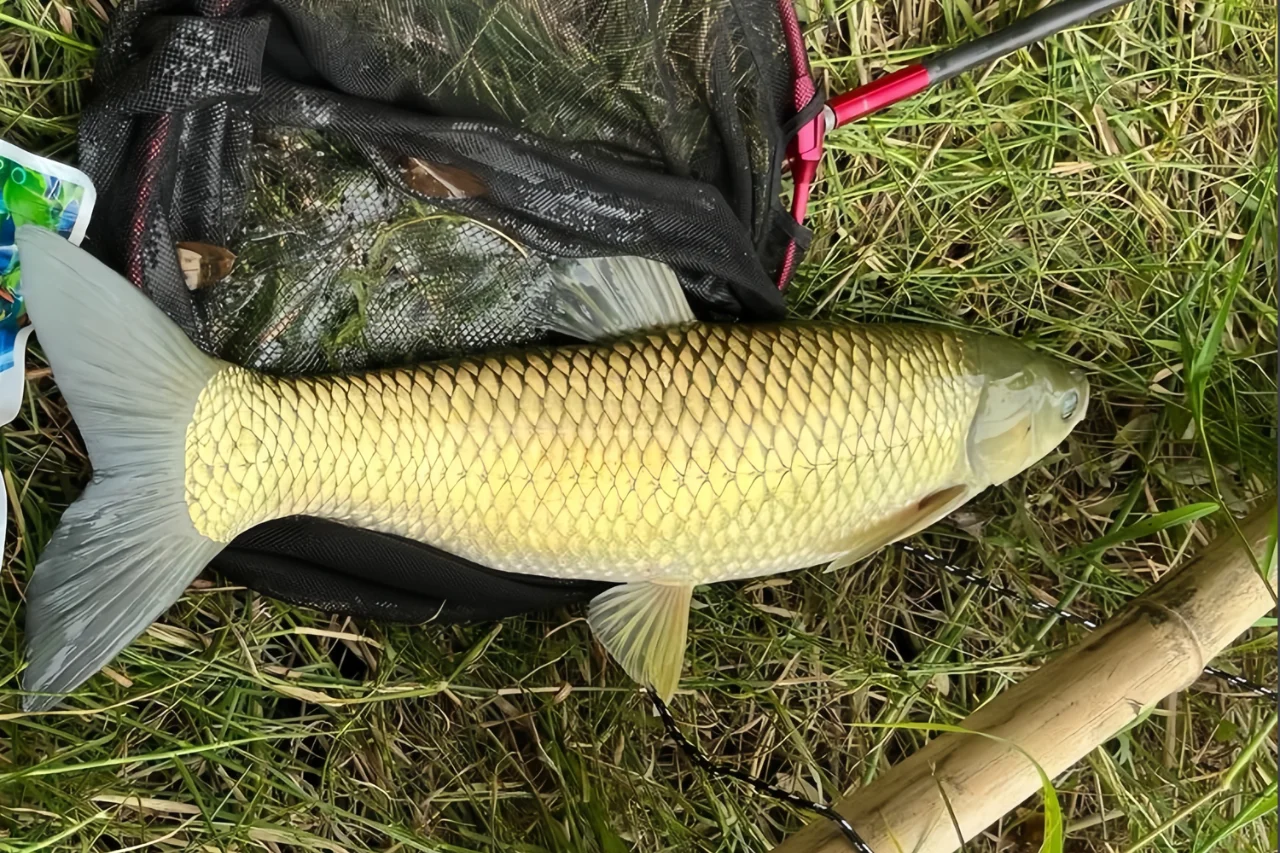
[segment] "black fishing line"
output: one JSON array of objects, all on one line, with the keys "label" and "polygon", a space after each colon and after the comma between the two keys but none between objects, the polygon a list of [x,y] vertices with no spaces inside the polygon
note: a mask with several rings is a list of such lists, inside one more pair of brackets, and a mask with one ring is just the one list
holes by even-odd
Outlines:
[{"label": "black fishing line", "polygon": [[[681,733],[668,707],[657,694],[649,690],[649,696],[669,736],[694,764],[712,775],[729,777],[747,784],[766,795],[816,813],[833,822],[857,853],[874,853],[849,822],[831,806],[806,799],[748,774],[713,761]],[[1100,627],[1099,622],[1028,596],[998,582],[952,564],[923,549],[907,544],[898,544],[903,551],[921,558],[970,584],[1021,604],[1038,615],[1052,615],[1090,630]],[[1202,672],[1238,688],[1274,700],[1280,697],[1276,688],[1259,684],[1239,675],[1209,665]]]},{"label": "black fishing line", "polygon": [[[1058,608],[1014,590],[995,581],[954,565],[920,548],[907,544],[899,544],[900,548],[907,553],[919,556],[931,564],[968,583],[997,594],[1007,599],[1016,601],[1039,615],[1056,616],[1068,622],[1093,630],[1099,628],[1101,623],[1062,608]],[[1259,684],[1239,675],[1212,666],[1204,667],[1204,674],[1221,680],[1239,689],[1245,690],[1273,700],[1280,698],[1280,693],[1276,688]]]},{"label": "black fishing line", "polygon": [[833,822],[857,853],[875,853],[849,822],[830,806],[806,799],[755,777],[711,760],[681,733],[665,702],[654,691],[648,690],[649,696],[663,723],[668,734],[693,763],[712,775],[731,777],[747,784],[769,796],[812,811]]}]

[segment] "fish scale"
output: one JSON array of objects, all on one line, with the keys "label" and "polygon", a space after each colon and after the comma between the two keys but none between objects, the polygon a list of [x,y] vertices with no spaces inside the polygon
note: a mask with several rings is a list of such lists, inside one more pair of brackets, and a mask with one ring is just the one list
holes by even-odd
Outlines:
[{"label": "fish scale", "polygon": [[889,513],[952,483],[964,466],[965,437],[980,397],[964,335],[912,327],[692,325],[607,343],[456,359],[420,368],[327,378],[274,379],[229,366],[219,371],[200,394],[186,440],[186,500],[197,531],[222,543],[253,525],[288,514],[325,517],[426,542],[482,564],[506,571],[618,581],[657,580],[700,583],[760,575],[829,561],[849,551],[861,534]]}]

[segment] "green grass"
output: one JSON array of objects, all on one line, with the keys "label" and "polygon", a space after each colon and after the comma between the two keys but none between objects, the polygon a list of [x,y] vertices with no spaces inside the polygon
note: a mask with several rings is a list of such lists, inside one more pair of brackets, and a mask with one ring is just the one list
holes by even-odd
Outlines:
[{"label": "green grass", "polygon": [[[1142,533],[1098,552],[1081,546],[1158,514],[1212,500],[1239,507],[1274,488],[1276,456],[1276,5],[1260,0],[1136,4],[833,136],[813,208],[814,246],[792,292],[795,313],[883,321],[919,318],[1021,335],[1090,369],[1096,391],[1088,419],[1057,453],[922,537],[925,544],[1006,583],[1099,616],[1113,611],[1213,534],[1213,517]],[[86,688],[67,713],[16,713],[23,589],[38,549],[88,468],[53,385],[35,372],[24,416],[3,431],[3,472],[13,506],[0,590],[0,850],[203,850],[332,851],[765,850],[809,816],[704,775],[671,749],[641,698],[592,643],[577,611],[466,628],[359,626],[211,584],[195,590]],[[705,749],[737,767],[823,799],[866,783],[928,739],[917,728],[873,729],[862,723],[956,723],[1079,636],[889,550],[855,573],[807,573],[698,591],[684,686],[674,709]],[[1276,737],[1269,705],[1206,681],[1168,702],[1055,781],[1071,851],[1264,851],[1276,848]],[[66,4],[71,33],[62,33],[55,4],[8,0],[0,17],[0,136],[50,154],[73,157],[76,117],[100,27],[89,5]],[[1016,15],[1014,5],[916,2],[883,5],[808,0],[810,50],[833,92]],[[1035,851],[1042,810],[1034,798],[967,848],[972,851]],[[1218,663],[1275,684],[1275,625],[1242,636]]]}]

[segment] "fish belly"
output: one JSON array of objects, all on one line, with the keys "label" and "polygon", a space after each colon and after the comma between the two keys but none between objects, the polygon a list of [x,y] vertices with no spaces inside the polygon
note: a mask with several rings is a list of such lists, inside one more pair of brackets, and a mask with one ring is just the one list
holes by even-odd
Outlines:
[{"label": "fish belly", "polygon": [[964,444],[980,395],[965,357],[965,339],[935,330],[894,327],[695,325],[610,343],[457,359],[417,368],[341,377],[279,379],[229,367],[215,376],[200,397],[187,437],[187,502],[198,531],[223,543],[259,522],[291,515],[316,516],[416,539],[496,569],[558,577],[619,581],[666,580],[701,583],[773,573],[823,563],[853,550],[878,520],[968,475]]}]

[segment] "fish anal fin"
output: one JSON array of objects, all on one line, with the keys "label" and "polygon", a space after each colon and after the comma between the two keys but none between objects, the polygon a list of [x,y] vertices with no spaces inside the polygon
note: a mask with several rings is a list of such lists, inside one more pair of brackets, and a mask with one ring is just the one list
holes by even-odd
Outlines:
[{"label": "fish anal fin", "polygon": [[928,527],[966,502],[973,494],[972,488],[963,483],[938,490],[890,515],[857,537],[857,542],[849,552],[832,561],[826,571],[834,571],[845,568],[867,557],[892,543],[908,537]]},{"label": "fish anal fin", "polygon": [[688,584],[642,581],[611,588],[593,598],[589,607],[588,621],[597,638],[632,679],[654,690],[665,702],[674,694],[682,670],[687,634],[688,617],[693,586]]}]

